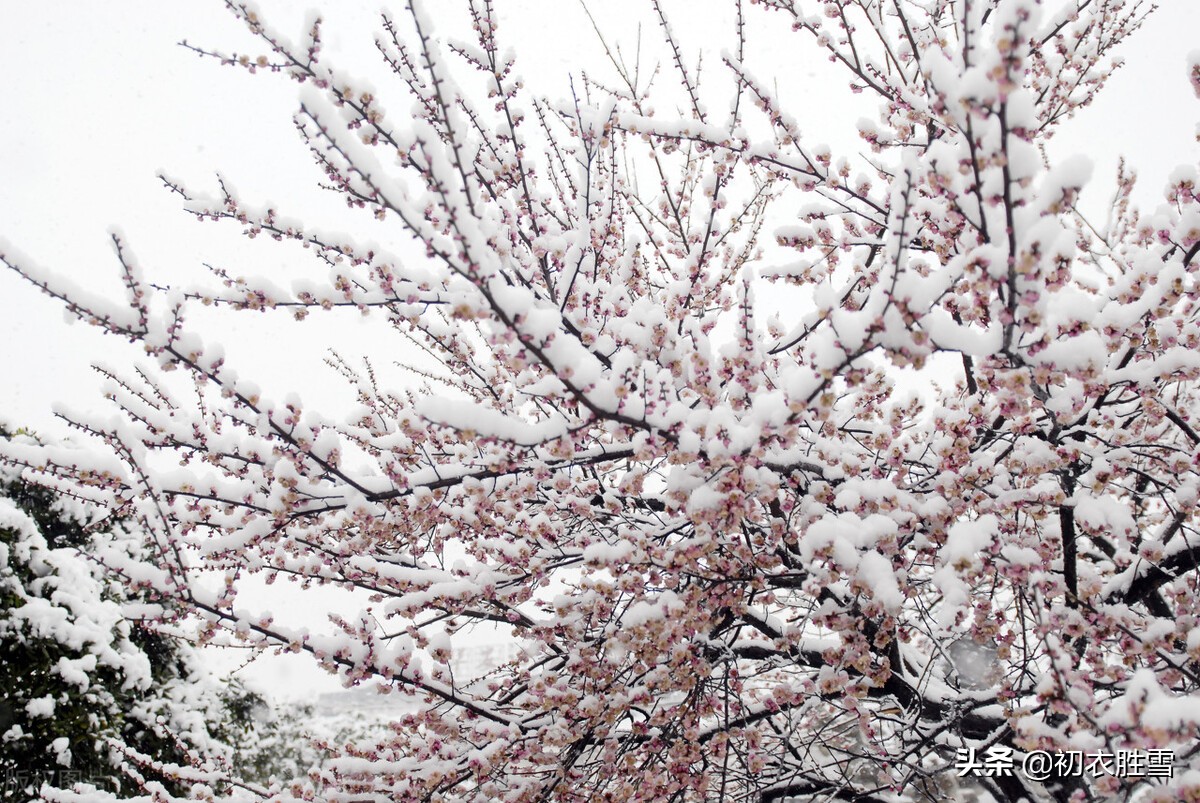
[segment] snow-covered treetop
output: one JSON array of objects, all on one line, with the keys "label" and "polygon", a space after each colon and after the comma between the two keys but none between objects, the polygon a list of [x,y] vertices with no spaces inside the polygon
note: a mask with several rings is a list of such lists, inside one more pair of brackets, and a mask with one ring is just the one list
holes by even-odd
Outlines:
[{"label": "snow-covered treetop", "polygon": [[[470,1],[471,42],[440,34],[430,7],[385,17],[376,43],[390,95],[324,62],[319,19],[292,44],[247,4],[228,2],[255,44],[244,54],[188,46],[236,67],[298,81],[302,97],[294,122],[327,187],[364,214],[361,234],[333,232],[244,198],[222,183],[211,196],[164,178],[194,216],[277,241],[298,258],[295,276],[218,274],[218,287],[155,289],[115,237],[128,295],[123,301],[81,297],[4,245],[2,260],[86,320],[143,345],[157,366],[110,372],[109,397],[121,415],[72,418],[105,445],[92,456],[9,444],[5,458],[45,483],[138,519],[156,538],[160,570],[131,577],[253,644],[307,652],[350,684],[368,682],[421,703],[386,738],[352,745],[324,773],[272,789],[269,799],[510,800],[946,800],[974,782],[998,800],[1104,798],[1149,787],[1165,801],[1195,793],[1200,641],[1196,607],[1197,538],[1200,215],[1194,166],[1174,173],[1162,207],[1144,214],[1129,203],[1134,174],[1122,167],[1109,220],[1089,221],[1074,206],[1092,171],[1082,155],[1051,163],[1041,145],[1099,92],[1146,8],[1122,1],[894,2],[766,0],[738,10],[727,51],[700,76],[656,1],[673,87],[656,88],[614,53],[607,81],[590,75],[565,102],[529,96],[516,76],[490,0]],[[384,387],[369,362],[333,361],[359,402],[337,415],[265,396],[186,323],[195,304],[306,315],[349,307],[387,320],[397,337],[359,344],[367,359],[405,361],[415,378],[406,387]],[[804,137],[805,117],[837,110],[785,106],[746,34],[745,18],[761,14],[843,69],[851,88],[878,103],[857,148],[840,153]],[[1176,777],[956,778],[955,750],[994,746],[1016,751],[1175,748]],[[238,598],[240,580],[253,574],[360,590],[363,613],[334,619],[335,635],[282,626]],[[473,630],[512,638],[520,651],[480,679],[452,672],[454,649]]]}]

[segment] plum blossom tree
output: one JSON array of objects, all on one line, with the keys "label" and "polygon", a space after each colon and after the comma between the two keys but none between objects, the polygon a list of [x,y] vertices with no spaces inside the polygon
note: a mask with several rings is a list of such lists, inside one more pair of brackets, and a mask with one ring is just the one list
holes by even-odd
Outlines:
[{"label": "plum blossom tree", "polygon": [[[1162,207],[1145,214],[1131,204],[1134,173],[1122,168],[1107,222],[1088,221],[1075,206],[1090,169],[1081,156],[1051,163],[1041,145],[1097,95],[1148,9],[1120,0],[739,1],[728,50],[701,78],[657,0],[669,88],[611,49],[610,81],[585,76],[562,103],[528,95],[501,41],[491,0],[467,0],[472,39],[441,38],[421,5],[384,19],[377,46],[388,91],[408,94],[411,114],[385,110],[383,93],[324,62],[319,20],[294,44],[272,29],[250,5],[226,2],[257,43],[245,54],[186,45],[223,63],[300,83],[296,127],[328,188],[364,214],[359,235],[328,231],[244,199],[225,184],[211,197],[164,177],[190,213],[313,255],[324,278],[297,278],[292,288],[220,270],[212,289],[160,288],[144,279],[124,242],[114,239],[129,298],[118,304],[82,297],[5,246],[2,260],[81,318],[141,345],[158,365],[111,375],[109,395],[121,417],[71,419],[105,446],[92,457],[8,444],[5,458],[37,480],[136,519],[155,537],[161,570],[130,576],[200,618],[209,636],[229,630],[253,645],[307,653],[344,680],[412,697],[412,710],[383,737],[348,745],[318,773],[262,791],[270,800],[675,801],[945,800],[974,794],[1001,800],[1183,799],[1200,795],[1200,534],[1197,530],[1200,216],[1194,167],[1174,173]],[[333,361],[358,398],[344,417],[266,398],[186,323],[195,305],[306,314],[348,307],[384,319],[404,347],[369,346],[409,361],[416,379],[404,388],[384,388],[372,367]],[[836,63],[853,90],[878,101],[878,118],[858,124],[869,154],[839,154],[805,139],[803,109],[788,107],[753,60],[751,16],[791,30],[797,45]],[[352,588],[364,596],[360,617],[335,617],[333,634],[294,630],[257,613],[238,591],[249,575]],[[1174,750],[1169,767],[1022,772],[1035,751],[1098,753]],[[479,679],[454,675],[453,650],[474,630],[512,639],[520,650]],[[1191,57],[1191,79],[1200,94],[1200,56]]]}]

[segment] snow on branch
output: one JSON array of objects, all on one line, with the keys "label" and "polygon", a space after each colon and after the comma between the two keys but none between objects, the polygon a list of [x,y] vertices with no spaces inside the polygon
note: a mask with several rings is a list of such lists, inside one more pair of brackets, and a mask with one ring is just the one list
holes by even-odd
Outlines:
[{"label": "snow on branch", "polygon": [[[313,159],[317,184],[339,195],[389,247],[245,201],[223,178],[209,197],[163,177],[188,213],[312,257],[288,276],[239,276],[214,268],[215,287],[170,288],[146,282],[117,238],[126,305],[84,295],[3,245],[0,259],[78,317],[145,346],[155,365],[104,370],[116,416],[72,418],[99,446],[94,465],[54,450],[6,444],[3,458],[32,478],[146,522],[165,570],[139,578],[204,621],[206,639],[228,632],[257,648],[305,652],[345,681],[407,696],[413,708],[385,737],[348,745],[319,774],[262,793],[266,799],[511,800],[948,800],[979,792],[998,800],[1179,799],[1197,792],[1200,673],[1198,502],[1200,495],[1200,205],[1194,166],[1175,172],[1160,208],[1143,213],[1128,201],[1134,178],[1122,164],[1109,223],[1096,228],[1076,208],[1080,192],[1096,182],[1083,155],[1049,164],[1042,146],[1061,121],[1090,105],[1148,10],[1139,2],[1072,0],[1051,13],[1034,0],[929,3],[765,0],[737,11],[725,54],[696,63],[665,2],[648,5],[678,87],[661,88],[596,29],[610,62],[582,74],[565,101],[533,97],[517,76],[491,0],[467,0],[469,30],[446,32],[432,2],[384,17],[376,46],[394,98],[327,63],[319,20],[293,45],[249,6],[229,1],[263,57],[186,46],[226,65],[303,84],[293,126]],[[309,410],[298,398],[268,399],[190,327],[187,310],[207,303],[228,314],[286,308],[298,317],[349,308],[383,319],[391,336],[354,345],[372,362],[330,359],[356,397],[350,412]],[[792,107],[751,39],[756,23],[778,25],[879,103],[876,117],[857,121],[863,148],[829,147],[804,135],[806,117],[838,110]],[[955,758],[991,749],[1012,752],[1174,749],[1176,776],[963,776]],[[239,591],[246,575],[351,590],[363,611],[331,617],[329,634],[292,629],[252,610]],[[454,673],[454,645],[481,633],[512,644],[513,654],[476,679]],[[388,388],[372,365],[405,362],[412,383]],[[191,398],[158,381],[165,369],[191,378]]]}]

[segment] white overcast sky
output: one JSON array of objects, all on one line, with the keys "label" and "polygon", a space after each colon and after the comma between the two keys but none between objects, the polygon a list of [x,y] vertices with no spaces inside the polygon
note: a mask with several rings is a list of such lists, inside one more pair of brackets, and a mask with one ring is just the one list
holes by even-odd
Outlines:
[{"label": "white overcast sky", "polygon": [[[211,189],[217,169],[253,200],[271,199],[290,211],[308,210],[315,174],[290,124],[297,102],[296,85],[221,67],[176,45],[182,39],[223,49],[260,52],[217,0],[100,2],[80,0],[32,3],[1,0],[0,71],[0,237],[74,284],[110,294],[120,290],[107,232],[119,225],[148,277],[168,282],[199,277],[205,260],[275,274],[286,286],[289,254],[273,249],[250,250],[231,230],[193,223],[155,177],[160,169],[200,189]],[[1101,209],[1120,153],[1140,171],[1142,202],[1153,203],[1174,164],[1199,160],[1195,137],[1200,105],[1187,84],[1184,62],[1200,28],[1200,0],[1160,0],[1161,7],[1125,51],[1127,60],[1097,104],[1066,126],[1052,145],[1051,156],[1082,152],[1095,158],[1095,185],[1084,195],[1091,208]],[[89,411],[100,403],[91,361],[126,364],[137,356],[133,348],[99,337],[82,324],[66,325],[60,307],[6,271],[0,280],[0,421],[61,432],[49,413],[54,402]],[[372,343],[380,332],[371,325],[342,318],[314,322],[301,332],[276,326],[279,318],[204,319],[206,336],[224,343],[234,364],[264,371],[263,383],[272,395],[294,385],[318,403],[335,404],[338,397],[320,366],[326,345],[387,360]],[[555,0],[495,0],[507,20],[500,37],[515,48],[528,83],[554,98],[567,95],[569,74],[604,72],[595,35],[577,3]],[[757,31],[751,37],[748,62],[755,73],[775,76],[806,108],[792,111],[806,130],[835,140],[863,114],[840,89],[844,81],[826,81],[823,59],[792,49],[780,31]],[[327,2],[327,53],[357,72],[371,65],[376,1]],[[730,3],[718,0],[676,3],[676,27],[690,55],[700,46],[726,48]],[[610,0],[591,4],[607,35],[631,48],[649,2]],[[297,39],[305,5],[263,2],[266,18]],[[428,1],[435,17],[456,18],[460,5],[449,0]],[[706,69],[716,71],[716,50],[709,52]],[[653,23],[641,31],[647,42],[657,34]]]}]

